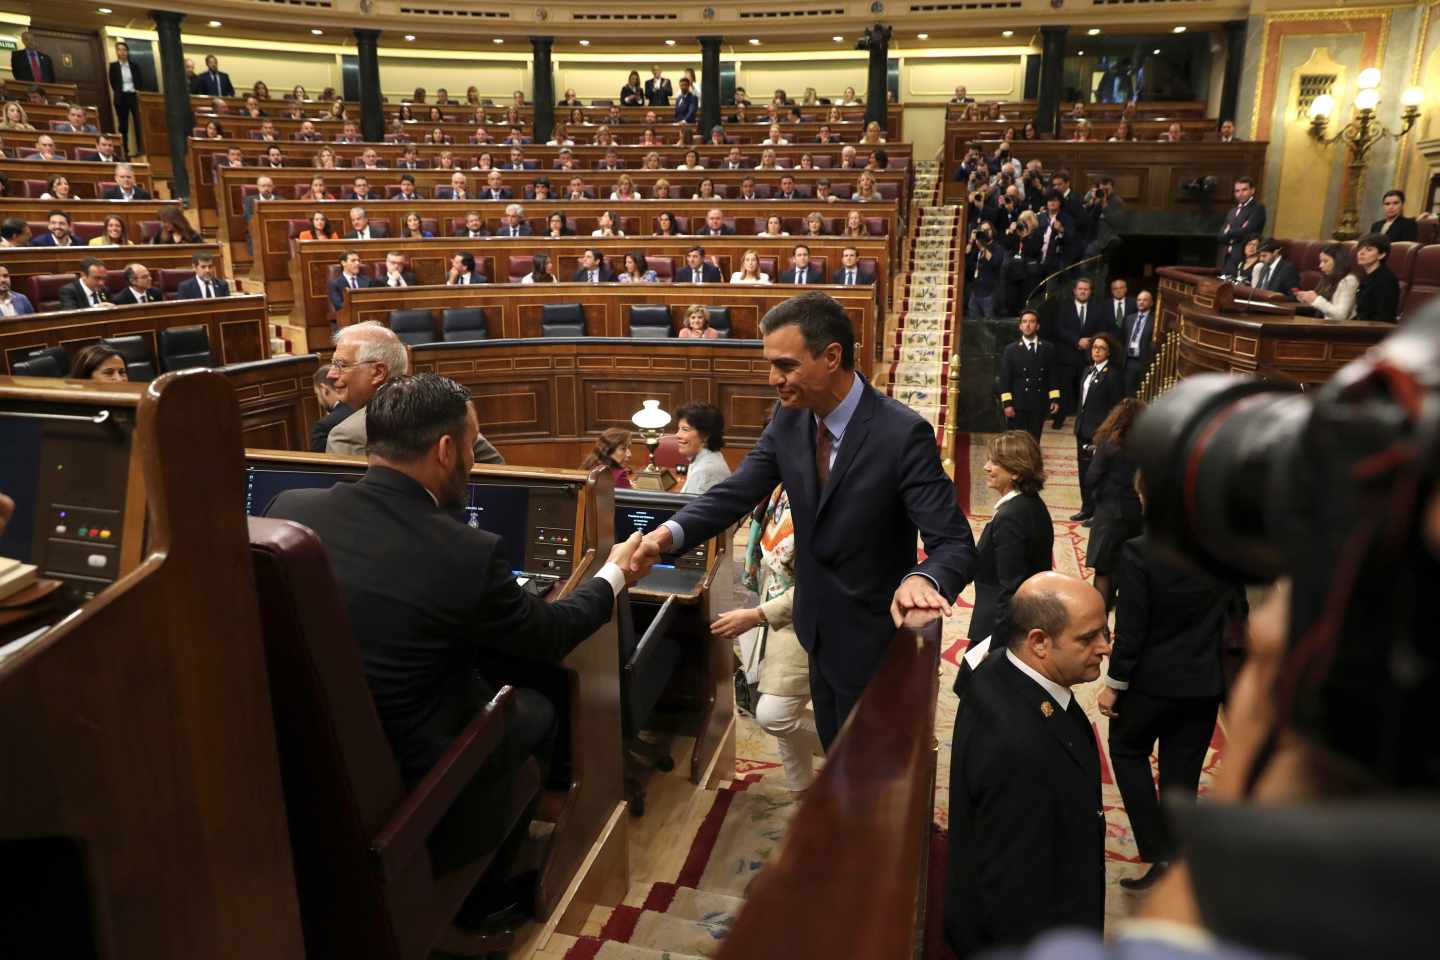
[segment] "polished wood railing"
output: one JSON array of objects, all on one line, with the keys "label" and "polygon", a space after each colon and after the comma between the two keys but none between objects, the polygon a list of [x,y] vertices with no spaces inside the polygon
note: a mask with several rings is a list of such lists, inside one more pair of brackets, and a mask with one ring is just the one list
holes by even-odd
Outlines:
[{"label": "polished wood railing", "polygon": [[777,858],[753,881],[747,903],[717,956],[722,960],[790,960],[800,957],[844,957],[850,960],[898,960],[916,955],[923,940],[927,894],[926,880],[933,809],[937,743],[934,735],[941,620],[916,618],[898,629],[879,669],[829,752],[825,767],[804,797]]}]

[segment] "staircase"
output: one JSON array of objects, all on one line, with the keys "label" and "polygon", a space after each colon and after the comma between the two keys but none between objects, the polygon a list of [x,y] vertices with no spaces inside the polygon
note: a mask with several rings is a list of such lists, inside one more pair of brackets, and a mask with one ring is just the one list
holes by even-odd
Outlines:
[{"label": "staircase", "polygon": [[554,936],[534,958],[549,960],[691,960],[715,956],[744,904],[750,882],[776,852],[799,803],[789,791],[758,779],[734,782],[714,792],[713,802],[701,821],[682,867],[673,881],[634,884],[621,906],[594,908],[581,937]]},{"label": "staircase", "polygon": [[942,435],[947,411],[947,380],[950,356],[958,347],[951,334],[959,305],[956,301],[963,259],[962,216],[959,206],[935,204],[939,194],[939,164],[934,161],[918,162],[911,210],[917,212],[902,262],[903,270],[894,283],[896,296],[894,329],[889,345],[890,374],[884,385],[887,393],[914,409]]}]

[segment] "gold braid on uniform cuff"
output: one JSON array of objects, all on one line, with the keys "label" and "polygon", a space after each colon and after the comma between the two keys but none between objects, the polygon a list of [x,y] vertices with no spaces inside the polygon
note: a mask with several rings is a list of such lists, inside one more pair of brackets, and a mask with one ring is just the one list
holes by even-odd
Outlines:
[{"label": "gold braid on uniform cuff", "polygon": [[1048,395],[1049,399],[1060,399],[1060,391],[1057,389],[1050,390]]},{"label": "gold braid on uniform cuff", "polygon": [[1003,403],[1008,403],[1012,401],[1013,397],[1011,393],[1007,392],[1002,393],[1000,398]]}]

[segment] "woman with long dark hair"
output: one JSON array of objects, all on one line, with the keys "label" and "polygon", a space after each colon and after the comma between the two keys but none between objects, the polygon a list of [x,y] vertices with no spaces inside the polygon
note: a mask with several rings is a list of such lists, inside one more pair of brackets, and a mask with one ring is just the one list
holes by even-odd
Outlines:
[{"label": "woman with long dark hair", "polygon": [[1104,598],[1108,609],[1113,605],[1115,593],[1112,576],[1117,567],[1122,545],[1143,532],[1143,513],[1134,486],[1137,465],[1126,452],[1124,444],[1136,418],[1145,408],[1145,402],[1128,397],[1118,402],[1095,432],[1093,439],[1094,453],[1085,477],[1091,492],[1095,510],[1085,563],[1095,570],[1094,585]]},{"label": "woman with long dark hair", "polygon": [[627,466],[632,456],[632,432],[623,428],[613,427],[603,431],[597,439],[591,452],[582,463],[582,469],[591,470],[599,466],[604,466],[610,471],[615,488],[632,488],[632,484]]},{"label": "woman with long dark hair", "polygon": [[1325,246],[1319,256],[1319,265],[1322,276],[1314,291],[1297,291],[1296,296],[1300,302],[1313,308],[1328,320],[1345,321],[1353,318],[1359,279],[1353,272],[1350,252],[1343,244],[1333,243]]}]

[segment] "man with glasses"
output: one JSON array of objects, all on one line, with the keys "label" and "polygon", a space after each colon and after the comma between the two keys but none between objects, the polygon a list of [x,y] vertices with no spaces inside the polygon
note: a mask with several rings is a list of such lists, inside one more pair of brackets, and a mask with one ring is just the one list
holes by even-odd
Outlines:
[{"label": "man with glasses", "polygon": [[[325,447],[325,453],[365,456],[367,443],[366,405],[380,388],[392,378],[408,373],[408,351],[396,334],[387,327],[373,321],[343,327],[336,336],[331,368],[335,389],[341,400],[354,411],[331,429]],[[481,463],[504,463],[504,459],[481,433],[474,444],[474,460]]]}]

